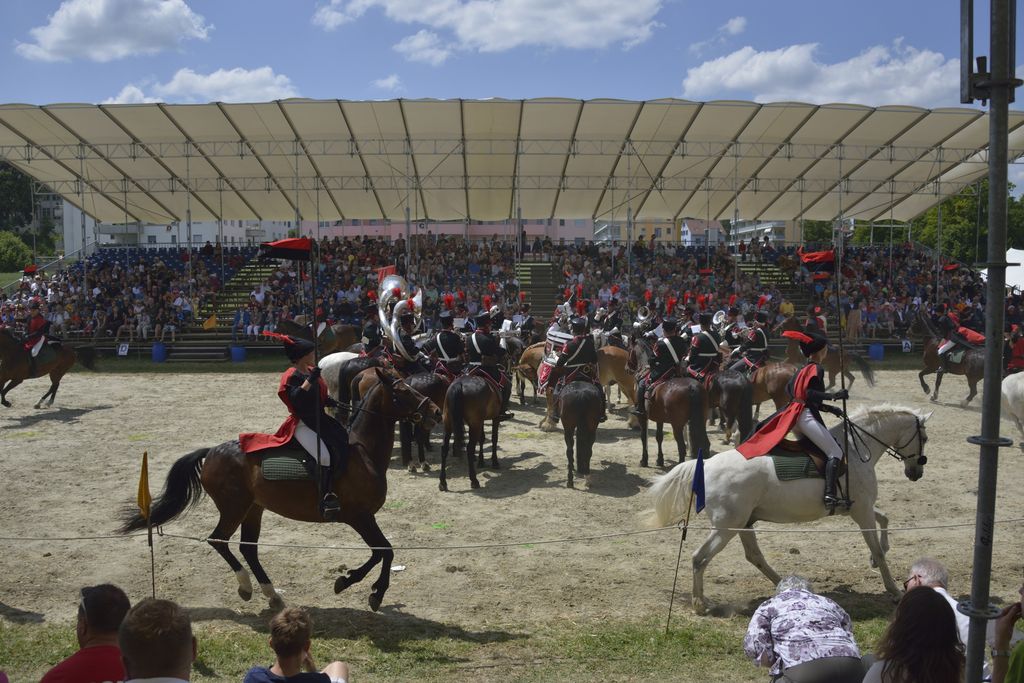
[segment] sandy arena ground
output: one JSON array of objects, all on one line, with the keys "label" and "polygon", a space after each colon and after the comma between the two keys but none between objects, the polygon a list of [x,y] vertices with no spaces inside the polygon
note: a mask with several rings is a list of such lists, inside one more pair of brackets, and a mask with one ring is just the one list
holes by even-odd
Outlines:
[{"label": "sandy arena ground", "polygon": [[[523,630],[559,617],[576,620],[637,619],[666,612],[679,535],[667,532],[569,544],[532,544],[542,540],[639,530],[644,490],[657,469],[640,469],[638,436],[626,428],[621,409],[602,427],[593,462],[592,490],[566,490],[563,436],[538,431],[539,409],[514,407],[518,417],[501,432],[499,471],[483,470],[481,490],[471,492],[463,465],[449,466],[451,494],[437,492],[438,446],[429,456],[435,467],[429,474],[408,474],[395,456],[389,476],[389,499],[377,520],[395,546],[516,543],[503,549],[397,551],[391,585],[380,618],[395,614],[478,632],[511,624]],[[151,485],[156,495],[172,462],[193,449],[234,438],[239,431],[275,430],[283,417],[274,374],[96,375],[78,372],[65,378],[55,408],[35,411],[31,406],[46,387],[37,379],[13,391],[14,408],[0,409],[0,464],[4,486],[0,502],[0,536],[88,536],[112,533],[120,506],[134,499],[142,451],[149,451]],[[882,371],[873,390],[858,377],[850,407],[883,401],[936,410],[929,424],[928,464],[922,481],[910,483],[896,462],[886,457],[879,463],[880,503],[895,527],[970,522],[970,527],[893,534],[888,563],[900,580],[915,557],[930,554],[949,565],[953,593],[969,592],[978,453],[964,438],[979,431],[979,406],[963,409],[956,404],[967,392],[963,378],[950,378],[943,388],[943,403],[929,404],[912,371]],[[72,620],[78,587],[111,580],[137,599],[149,593],[150,565],[144,538],[77,542],[0,541],[0,616],[14,621]],[[199,621],[214,621],[261,613],[267,605],[258,593],[250,603],[240,601],[229,567],[207,545],[183,540],[157,539],[157,593],[187,605]],[[860,534],[810,535],[762,534],[761,547],[778,572],[807,574],[820,590],[876,600],[884,591]],[[332,588],[339,565],[358,566],[367,556],[367,551],[264,549],[261,554],[267,571],[289,603],[338,610],[339,621],[366,619],[370,580],[336,597]],[[721,614],[770,595],[772,586],[744,560],[740,543],[734,542],[710,564],[706,592]],[[266,515],[262,540],[276,543],[362,545],[350,527],[304,524]],[[995,538],[993,596],[1015,595],[1024,561],[1024,539],[1019,526],[999,525]],[[997,514],[1001,518],[1024,518],[1024,463],[1017,447],[1002,450]],[[167,532],[202,537],[215,526],[216,509],[207,497],[191,514],[167,526]],[[689,609],[690,568],[685,558],[679,581],[683,609]],[[846,531],[853,526],[847,518],[821,521],[816,527]],[[696,548],[702,534],[691,534],[686,556]],[[1004,421],[1004,434],[1020,441],[1012,425]],[[675,443],[667,441],[670,465],[675,463]],[[719,432],[710,432],[714,448],[721,449]]]}]

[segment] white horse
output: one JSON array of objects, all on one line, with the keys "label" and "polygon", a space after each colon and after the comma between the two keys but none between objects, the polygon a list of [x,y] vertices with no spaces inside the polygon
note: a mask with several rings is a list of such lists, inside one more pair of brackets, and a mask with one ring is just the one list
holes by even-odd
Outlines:
[{"label": "white horse", "polygon": [[330,354],[321,358],[318,363],[322,373],[321,375],[328,387],[328,392],[331,397],[337,398],[339,395],[339,380],[344,364],[353,359],[360,357],[359,353],[343,351]]},{"label": "white horse", "polygon": [[[1024,439],[1024,372],[1017,372],[1004,378],[1001,385],[1002,402],[1003,414],[1009,416],[1014,422]],[[1024,440],[1019,445],[1024,449]]]},{"label": "white horse", "polygon": [[[758,457],[748,460],[736,450],[718,453],[705,462],[706,507],[703,522],[715,528],[692,557],[693,573],[692,603],[697,614],[707,613],[703,585],[703,573],[710,561],[738,533],[744,547],[746,558],[775,585],[781,578],[768,564],[758,545],[753,526],[758,521],[777,523],[805,523],[828,515],[823,502],[823,480],[818,478],[779,481],[770,457]],[[927,458],[922,454],[927,438],[923,424],[931,416],[906,408],[883,405],[855,411],[850,420],[860,428],[851,427],[849,457],[849,496],[854,501],[849,511],[838,506],[836,514],[848,514],[861,529],[871,554],[872,564],[879,568],[886,590],[894,597],[900,596],[900,589],[893,579],[885,560],[888,544],[888,517],[875,508],[877,496],[876,462],[888,451],[903,463],[906,477],[912,481],[921,479]],[[696,461],[692,460],[680,464],[658,478],[648,493],[655,503],[651,522],[658,527],[679,522],[684,516],[690,501],[692,482]],[[843,429],[841,424],[830,431],[842,443]],[[881,540],[877,532],[876,521],[881,530]]]}]

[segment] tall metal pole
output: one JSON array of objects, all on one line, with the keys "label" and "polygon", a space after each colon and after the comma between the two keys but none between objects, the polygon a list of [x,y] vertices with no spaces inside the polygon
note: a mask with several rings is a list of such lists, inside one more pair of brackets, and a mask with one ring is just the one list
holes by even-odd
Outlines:
[{"label": "tall metal pole", "polygon": [[940,297],[941,259],[941,253],[942,243],[941,239],[942,229],[942,205],[940,202],[937,207],[937,223],[936,236],[935,259],[935,280],[934,305],[938,305],[940,301]]},{"label": "tall metal pole", "polygon": [[89,301],[89,296],[91,292],[88,285],[88,264],[86,246],[87,237],[84,186],[85,185],[84,174],[84,155],[85,157],[84,145],[80,145],[79,149],[80,155],[79,196],[79,202],[81,213],[81,224],[82,244],[80,252],[80,256],[83,266],[83,292],[85,296],[85,301]]},{"label": "tall metal pole", "polygon": [[1010,445],[1010,441],[999,438],[1004,317],[1007,215],[1008,103],[1014,84],[1010,80],[1013,67],[1011,60],[1014,24],[1011,0],[991,0],[990,15],[991,76],[988,90],[990,98],[989,121],[989,213],[986,314],[986,344],[980,437],[969,437],[969,442],[980,446],[980,454],[971,597],[969,603],[960,604],[960,611],[970,616],[966,677],[967,683],[979,683],[982,679],[987,620],[995,617],[995,610],[989,605],[993,539],[995,531],[995,502],[998,466],[998,447]]},{"label": "tall metal pole", "polygon": [[194,315],[196,309],[193,288],[193,264],[192,241],[191,189],[190,174],[190,161],[191,151],[190,147],[186,147],[186,220],[187,228],[186,232],[188,243],[188,296],[192,315]]}]

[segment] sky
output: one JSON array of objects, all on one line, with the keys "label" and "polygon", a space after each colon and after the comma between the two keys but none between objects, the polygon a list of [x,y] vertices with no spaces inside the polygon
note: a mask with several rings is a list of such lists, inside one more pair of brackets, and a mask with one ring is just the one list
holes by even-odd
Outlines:
[{"label": "sky", "polygon": [[[948,0],[747,0],[257,0],[6,0],[0,25],[0,101],[7,103],[246,102],[298,97],[350,99],[536,97],[658,99],[850,102],[869,105],[904,104],[933,108],[959,105],[959,4]],[[987,53],[987,3],[979,3],[975,54]]]}]

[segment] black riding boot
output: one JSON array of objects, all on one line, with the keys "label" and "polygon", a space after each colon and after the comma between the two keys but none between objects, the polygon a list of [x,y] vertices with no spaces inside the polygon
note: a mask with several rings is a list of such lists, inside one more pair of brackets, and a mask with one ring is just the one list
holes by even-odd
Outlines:
[{"label": "black riding boot", "polygon": [[320,466],[318,487],[321,500],[319,508],[323,520],[329,522],[333,522],[338,520],[340,515],[340,506],[338,497],[333,491],[333,483],[332,468],[328,466]]},{"label": "black riding boot", "polygon": [[600,423],[606,422],[608,418],[607,413],[607,396],[603,386],[600,387],[601,392],[602,402],[602,413],[598,421]]},{"label": "black riding boot", "polygon": [[837,484],[840,461],[835,458],[828,458],[825,467],[825,482],[824,503],[830,512],[834,512],[835,507],[841,502],[837,493]]},{"label": "black riding boot", "polygon": [[510,412],[508,408],[511,396],[511,386],[510,384],[505,388],[508,390],[503,390],[502,395],[502,399],[501,414],[497,417],[498,422],[510,420],[514,418],[514,413]]}]

